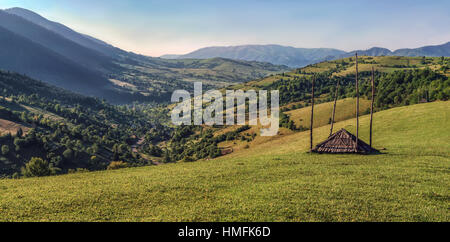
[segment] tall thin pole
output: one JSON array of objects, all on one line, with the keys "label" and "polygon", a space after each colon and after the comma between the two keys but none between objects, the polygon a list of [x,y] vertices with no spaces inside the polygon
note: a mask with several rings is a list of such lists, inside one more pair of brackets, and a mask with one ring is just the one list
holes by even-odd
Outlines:
[{"label": "tall thin pole", "polygon": [[374,68],[372,65],[372,81],[371,79],[372,93],[371,107],[370,122],[370,147],[372,147],[372,124],[373,118],[374,100],[375,91],[374,78]]},{"label": "tall thin pole", "polygon": [[358,71],[358,56],[356,52],[356,56],[356,92],[356,136],[355,149],[356,153],[358,149],[359,131],[359,96]]},{"label": "tall thin pole", "polygon": [[311,108],[311,116],[310,133],[310,149],[312,152],[313,146],[313,124],[314,106],[314,88],[315,76],[313,76],[312,81],[312,86],[311,103],[312,103]]},{"label": "tall thin pole", "polygon": [[330,132],[330,136],[331,136],[333,132],[333,128],[335,117],[335,113],[337,100],[338,96],[339,80],[338,78],[337,83],[335,93],[334,105],[333,108],[331,124]]}]

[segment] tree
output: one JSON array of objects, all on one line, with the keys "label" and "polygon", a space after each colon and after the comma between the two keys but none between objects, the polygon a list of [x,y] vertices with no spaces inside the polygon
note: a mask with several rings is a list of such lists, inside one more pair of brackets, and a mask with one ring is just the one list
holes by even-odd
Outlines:
[{"label": "tree", "polygon": [[66,149],[63,153],[64,158],[65,158],[69,160],[73,158],[73,151],[70,149]]},{"label": "tree", "polygon": [[99,149],[98,145],[94,143],[92,146],[87,149],[88,153],[92,154],[90,155],[96,155],[94,154],[98,153]]},{"label": "tree", "polygon": [[5,156],[9,153],[9,146],[7,145],[3,145],[1,148],[2,155]]},{"label": "tree", "polygon": [[13,144],[14,142],[16,152],[20,152],[21,148],[25,145],[25,140],[23,139],[17,138],[17,137],[15,138]]},{"label": "tree", "polygon": [[22,137],[23,135],[23,130],[20,128],[17,130],[16,137]]},{"label": "tree", "polygon": [[164,163],[168,163],[172,162],[172,159],[170,153],[168,149],[165,149],[164,156]]},{"label": "tree", "polygon": [[40,159],[42,158],[33,157],[26,165],[26,166],[22,168],[22,174],[26,177],[34,177],[47,176],[51,174],[51,170],[49,164],[46,160]]}]

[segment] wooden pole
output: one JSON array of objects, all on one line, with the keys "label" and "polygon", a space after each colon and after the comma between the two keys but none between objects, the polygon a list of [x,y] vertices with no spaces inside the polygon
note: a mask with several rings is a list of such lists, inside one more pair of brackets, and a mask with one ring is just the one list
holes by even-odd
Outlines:
[{"label": "wooden pole", "polygon": [[312,86],[311,103],[311,116],[310,133],[310,149],[312,152],[313,146],[313,124],[314,106],[314,88],[315,76],[313,76],[312,81]]},{"label": "wooden pole", "polygon": [[372,65],[372,78],[371,82],[372,90],[371,110],[370,117],[370,147],[372,147],[372,126],[373,118],[374,100],[375,91],[374,78],[374,68]]},{"label": "wooden pole", "polygon": [[338,78],[335,92],[335,97],[333,109],[332,116],[330,132],[330,136],[331,136],[333,132],[333,128],[335,117],[335,113],[337,100],[338,96],[339,80]]},{"label": "wooden pole", "polygon": [[355,149],[356,153],[358,149],[359,131],[359,92],[358,75],[358,56],[356,52],[356,56],[356,92],[356,136]]}]

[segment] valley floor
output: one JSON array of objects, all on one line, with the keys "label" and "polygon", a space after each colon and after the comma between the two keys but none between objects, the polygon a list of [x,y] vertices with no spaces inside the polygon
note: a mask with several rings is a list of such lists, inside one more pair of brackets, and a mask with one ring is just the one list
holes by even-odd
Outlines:
[{"label": "valley floor", "polygon": [[[374,145],[384,153],[379,155],[321,155],[307,153],[310,132],[287,134],[262,144],[213,160],[116,170],[65,175],[60,176],[14,180],[0,180],[0,221],[7,221],[450,221],[449,205],[450,199],[450,101],[399,107],[374,114]],[[315,129],[315,144],[325,139],[329,131],[329,125]],[[368,141],[368,116],[360,119],[362,140]],[[354,119],[336,123],[336,130],[344,128],[354,133]]]}]

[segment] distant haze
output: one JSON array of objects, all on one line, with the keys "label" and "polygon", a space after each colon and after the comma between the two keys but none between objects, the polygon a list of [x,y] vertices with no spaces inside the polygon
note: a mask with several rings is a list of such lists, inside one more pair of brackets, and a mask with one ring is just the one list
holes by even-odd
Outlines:
[{"label": "distant haze", "polygon": [[175,0],[126,1],[112,0],[89,1],[85,0],[36,1],[26,0],[1,0],[0,8],[23,7],[39,13],[50,20],[63,23],[77,31],[98,38],[123,49],[151,56],[158,56],[166,54],[185,54],[204,47],[258,44],[272,44],[308,48],[332,48],[349,51],[380,46],[391,50],[441,44],[450,41],[450,14],[450,1],[446,0],[427,1],[423,0],[370,1],[366,0],[332,1],[283,1],[231,0],[227,1]]}]

